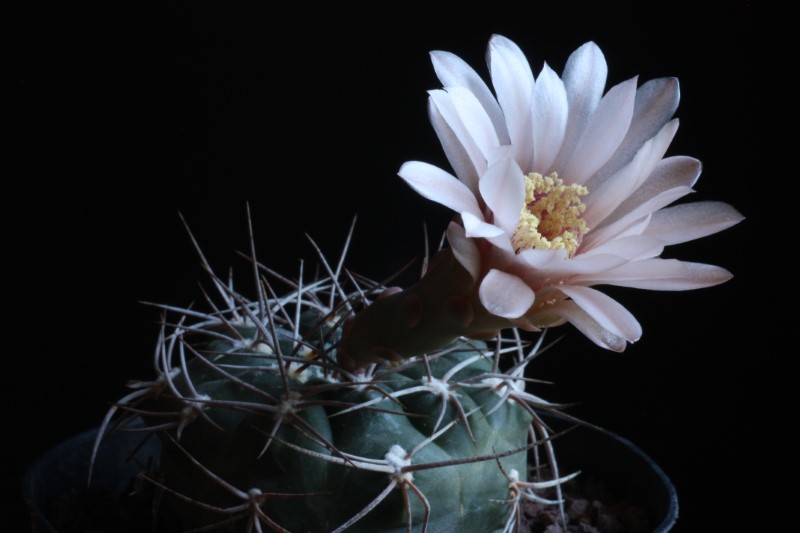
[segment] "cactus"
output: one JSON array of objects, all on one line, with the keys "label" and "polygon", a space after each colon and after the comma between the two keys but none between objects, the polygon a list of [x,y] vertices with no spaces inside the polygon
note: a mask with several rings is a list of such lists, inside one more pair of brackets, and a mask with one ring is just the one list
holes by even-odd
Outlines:
[{"label": "cactus", "polygon": [[[560,479],[525,482],[529,456],[554,458],[549,431],[534,409],[555,407],[525,391],[525,367],[541,349],[541,341],[528,348],[514,331],[511,339],[498,336],[488,343],[459,336],[437,347],[405,359],[369,363],[358,367],[338,361],[343,332],[352,336],[352,314],[395,292],[365,278],[343,273],[341,261],[335,271],[320,253],[327,275],[308,284],[301,272],[294,282],[251,261],[258,289],[254,300],[241,296],[230,282],[220,280],[203,260],[219,298],[206,297],[207,311],[162,306],[165,316],[154,359],[157,376],[154,381],[130,383],[133,391],[109,410],[94,450],[113,421],[123,426],[136,417],[144,420],[144,432],[158,434],[163,448],[157,468],[141,474],[166,494],[162,511],[177,515],[182,528],[230,527],[232,531],[451,531],[480,532],[513,530],[522,498],[543,500],[534,490],[559,484]],[[271,286],[277,281],[289,287],[288,293],[278,297]],[[437,279],[431,271],[422,280]]]},{"label": "cactus", "polygon": [[[541,349],[542,337],[527,347],[514,326],[533,332],[569,322],[599,346],[620,352],[641,337],[642,327],[628,309],[593,286],[613,285],[658,290],[685,290],[717,285],[732,275],[722,267],[660,258],[663,247],[720,231],[743,219],[730,205],[713,202],[665,207],[690,191],[699,174],[700,162],[686,157],[662,158],[678,126],[671,118],[679,101],[677,79],[656,79],[637,89],[635,79],[617,85],[602,96],[607,69],[601,50],[588,42],[570,56],[562,79],[547,66],[536,79],[518,45],[501,36],[493,36],[489,50],[495,97],[475,71],[455,55],[435,51],[431,57],[444,89],[430,92],[430,119],[457,176],[424,162],[406,161],[398,173],[416,191],[458,213],[445,232],[449,248],[438,252],[417,284],[403,291],[346,272],[341,258],[334,269],[320,252],[324,276],[307,283],[302,270],[294,281],[261,266],[250,249],[256,296],[249,300],[216,275],[200,253],[218,297],[207,296],[205,310],[170,308],[155,356],[156,379],[132,384],[133,390],[110,410],[100,430],[94,453],[107,429],[141,416],[146,434],[157,433],[164,447],[157,469],[142,474],[167,495],[167,505],[186,527],[206,530],[229,525],[237,530],[318,531],[513,531],[524,499],[561,504],[559,475],[550,433],[537,412],[558,408],[526,391],[525,369]],[[539,459],[548,461],[552,478],[542,480]],[[547,501],[537,491],[555,487],[555,498]],[[283,295],[272,289],[276,282],[289,287]]]}]

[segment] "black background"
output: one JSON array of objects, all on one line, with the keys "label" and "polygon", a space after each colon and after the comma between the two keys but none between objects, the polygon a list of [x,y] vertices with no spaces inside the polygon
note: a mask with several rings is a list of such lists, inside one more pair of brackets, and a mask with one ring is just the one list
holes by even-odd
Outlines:
[{"label": "black background", "polygon": [[148,378],[159,313],[140,300],[185,305],[200,297],[195,281],[203,275],[177,215],[182,211],[215,268],[246,270],[234,252],[247,247],[246,202],[252,207],[259,258],[283,273],[295,273],[299,258],[314,259],[304,233],[311,234],[327,253],[337,255],[353,215],[359,216],[349,264],[352,270],[380,279],[422,253],[423,220],[435,240],[452,214],[414,194],[395,174],[404,160],[417,159],[448,167],[425,114],[426,90],[439,87],[427,54],[432,48],[454,51],[485,75],[484,50],[492,32],[517,41],[538,73],[544,59],[559,73],[570,52],[589,39],[598,42],[609,64],[609,85],[638,74],[642,80],[676,75],[681,81],[680,129],[669,153],[695,156],[705,163],[693,200],[723,200],[736,206],[749,219],[722,234],[668,249],[665,256],[718,264],[737,276],[722,286],[686,293],[608,290],[635,314],[644,327],[644,338],[620,355],[598,349],[568,325],[556,332],[566,337],[533,368],[533,374],[557,384],[541,394],[553,400],[580,402],[571,412],[634,440],[663,467],[678,487],[682,514],[677,531],[720,531],[750,521],[780,525],[772,480],[783,443],[780,409],[787,394],[776,338],[790,323],[770,307],[781,282],[778,272],[756,296],[756,259],[775,256],[762,238],[760,201],[777,194],[757,148],[756,107],[767,107],[757,89],[761,79],[755,64],[762,24],[748,4],[736,3],[710,17],[664,5],[645,15],[640,9],[511,7],[501,4],[435,10],[388,3],[372,10],[318,9],[305,5],[288,6],[292,14],[167,2],[54,12],[34,9],[20,16],[18,37],[12,46],[10,165],[4,200],[7,307],[3,398],[7,451],[1,462],[3,519],[15,530],[25,517],[17,483],[26,466],[41,452],[71,435],[97,424],[128,378]]}]

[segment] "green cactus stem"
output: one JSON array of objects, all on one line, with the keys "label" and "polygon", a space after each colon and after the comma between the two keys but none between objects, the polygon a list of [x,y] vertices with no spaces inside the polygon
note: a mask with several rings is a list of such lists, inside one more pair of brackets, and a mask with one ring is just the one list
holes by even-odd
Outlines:
[{"label": "green cactus stem", "polygon": [[[165,322],[154,356],[156,379],[130,383],[133,391],[115,404],[102,424],[95,451],[108,427],[124,427],[131,419],[143,419],[146,433],[158,435],[163,447],[155,467],[141,474],[166,494],[160,512],[173,514],[184,527],[232,531],[451,531],[471,532],[512,531],[522,499],[544,500],[536,492],[563,481],[555,468],[555,480],[525,481],[529,456],[546,458],[555,467],[551,435],[536,410],[557,407],[526,391],[525,368],[541,348],[541,342],[529,348],[517,335],[496,338],[489,344],[462,335],[501,328],[469,298],[471,280],[448,252],[439,253],[427,276],[408,291],[371,301],[387,289],[356,274],[340,280],[341,268],[331,269],[323,256],[319,257],[329,276],[307,282],[302,271],[294,282],[261,267],[253,256],[251,262],[258,292],[252,301],[240,295],[231,282],[218,279],[200,254],[219,298],[206,297],[207,311],[163,305]],[[409,318],[407,298],[418,297],[421,304],[408,330],[383,327],[400,313]],[[403,358],[393,361],[360,358],[374,346],[388,346]],[[469,322],[453,310],[452,299],[465,299],[472,318]],[[279,297],[271,287],[276,281],[288,285],[288,292]],[[351,312],[361,304],[364,308],[354,326]]]},{"label": "green cactus stem", "polygon": [[500,329],[511,326],[510,321],[488,312],[479,301],[472,276],[458,262],[448,248],[439,252],[435,255],[425,276],[416,284],[407,290],[394,292],[383,296],[361,312],[347,323],[339,356],[342,363],[351,368],[359,368],[379,359],[398,360],[439,348],[462,336],[475,337],[496,336]]}]

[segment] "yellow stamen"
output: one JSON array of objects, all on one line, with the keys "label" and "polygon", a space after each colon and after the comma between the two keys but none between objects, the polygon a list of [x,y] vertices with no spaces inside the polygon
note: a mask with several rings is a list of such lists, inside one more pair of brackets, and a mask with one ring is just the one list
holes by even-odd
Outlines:
[{"label": "yellow stamen", "polygon": [[517,253],[526,249],[540,249],[551,250],[566,249],[570,255],[574,254],[588,228],[582,217],[585,207],[580,197],[588,194],[588,190],[585,186],[577,184],[565,185],[555,172],[547,177],[535,172],[525,176],[526,197],[518,225],[512,237],[512,243]]}]

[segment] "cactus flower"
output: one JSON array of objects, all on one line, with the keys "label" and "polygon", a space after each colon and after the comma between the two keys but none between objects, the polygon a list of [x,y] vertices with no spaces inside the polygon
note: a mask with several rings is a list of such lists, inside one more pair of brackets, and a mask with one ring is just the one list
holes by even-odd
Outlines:
[{"label": "cactus flower", "polygon": [[664,247],[720,231],[743,219],[732,206],[715,201],[665,207],[690,192],[702,169],[699,161],[686,156],[663,157],[679,125],[672,117],[679,100],[678,81],[673,78],[655,79],[637,88],[637,77],[620,83],[603,95],[607,69],[603,54],[595,43],[586,43],[570,56],[561,78],[546,64],[535,79],[522,51],[508,39],[495,35],[489,43],[488,59],[496,99],[474,71],[458,57],[445,52],[432,52],[434,68],[445,89],[430,92],[429,107],[431,120],[458,178],[426,163],[408,162],[399,174],[422,195],[457,211],[462,217],[448,229],[449,242],[456,257],[478,283],[479,300],[488,310],[529,329],[571,322],[598,345],[619,351],[642,335],[638,322],[623,306],[591,286],[610,285],[662,290],[684,290],[716,285],[731,277],[722,267],[659,258]]},{"label": "cactus flower", "polygon": [[[561,78],[546,64],[535,78],[525,56],[512,41],[495,35],[489,44],[488,58],[494,94],[471,67],[458,57],[446,52],[432,52],[433,66],[444,88],[430,91],[428,114],[456,176],[430,164],[416,161],[404,163],[398,174],[422,195],[459,213],[447,230],[450,252],[469,276],[461,274],[458,288],[439,282],[434,291],[412,288],[410,296],[392,295],[406,323],[463,336],[510,325],[532,330],[570,322],[599,346],[620,352],[641,336],[641,326],[625,307],[593,286],[610,285],[659,290],[687,290],[715,285],[732,277],[728,271],[718,266],[660,258],[664,247],[716,233],[740,221],[743,217],[727,203],[706,201],[666,207],[692,191],[701,171],[700,161],[687,156],[664,157],[679,125],[673,117],[679,101],[679,82],[673,78],[654,79],[637,88],[637,77],[623,82],[603,93],[608,68],[597,44],[587,42],[570,56]],[[404,338],[422,339],[409,329],[395,335],[399,349],[372,331],[358,333],[372,337],[346,352],[359,362],[371,358],[358,352],[371,351],[374,355],[403,354]],[[454,310],[449,316],[431,304],[417,303],[417,293],[440,295],[450,289],[458,297],[444,296]],[[441,327],[453,317],[463,317],[458,327]],[[438,317],[423,317],[426,306]],[[451,281],[447,274],[437,274],[438,278]]]},{"label": "cactus flower", "polygon": [[[128,383],[132,391],[111,407],[98,432],[91,455],[92,465],[106,434],[120,427],[159,436],[160,455],[143,458],[139,479],[154,486],[153,525],[166,517],[182,530],[403,532],[407,531],[510,532],[522,527],[523,501],[558,506],[563,529],[567,523],[561,484],[575,476],[559,470],[552,429],[539,413],[562,409],[526,390],[526,368],[545,348],[543,334],[529,347],[515,329],[509,337],[497,333],[510,325],[535,330],[570,322],[600,346],[620,351],[639,338],[642,329],[629,311],[594,286],[609,285],[665,290],[683,290],[714,285],[731,277],[722,267],[660,258],[664,247],[718,232],[743,218],[731,207],[718,201],[667,206],[691,191],[701,169],[695,158],[663,157],[677,129],[678,84],[675,79],[658,79],[638,87],[634,78],[603,92],[607,68],[599,48],[590,42],[572,54],[561,78],[546,65],[535,79],[521,50],[505,38],[493,37],[489,53],[494,94],[471,68],[453,54],[434,52],[434,67],[445,89],[430,92],[430,117],[456,175],[423,162],[406,162],[398,174],[417,191],[458,213],[446,231],[450,246],[435,254],[418,283],[402,291],[342,269],[352,232],[335,269],[314,243],[324,274],[308,281],[301,261],[298,277],[288,279],[257,261],[250,222],[250,276],[257,294],[251,299],[216,274],[191,236],[215,292],[203,291],[208,310],[163,305],[162,330],[153,356],[156,378]],[[489,336],[495,337],[491,343],[469,339]],[[280,296],[273,284],[289,286]]]}]

